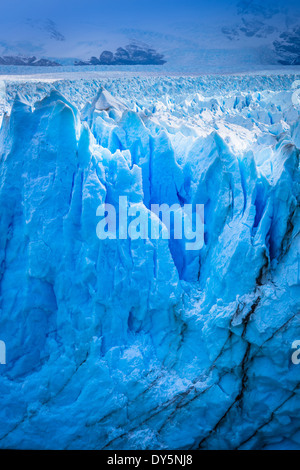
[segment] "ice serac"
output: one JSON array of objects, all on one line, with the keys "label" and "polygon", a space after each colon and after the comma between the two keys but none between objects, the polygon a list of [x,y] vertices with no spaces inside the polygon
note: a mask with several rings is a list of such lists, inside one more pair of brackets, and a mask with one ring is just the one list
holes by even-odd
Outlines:
[{"label": "ice serac", "polygon": [[[63,82],[47,85],[8,85],[8,101],[15,96],[10,113],[3,117],[0,138],[0,339],[6,343],[6,365],[0,365],[0,448],[115,449],[195,449],[300,448],[300,366],[291,362],[293,341],[300,339],[299,218],[300,179],[299,174],[299,108],[292,103],[291,79],[274,83],[267,77],[249,79],[246,91],[222,79],[153,79],[151,94],[144,94],[150,79],[132,79],[129,90],[126,79],[107,84]],[[165,240],[97,239],[97,207],[104,202],[118,206],[119,196],[127,196],[128,203],[153,218],[150,204],[205,204],[205,245],[200,251],[188,252],[180,241]]]}]

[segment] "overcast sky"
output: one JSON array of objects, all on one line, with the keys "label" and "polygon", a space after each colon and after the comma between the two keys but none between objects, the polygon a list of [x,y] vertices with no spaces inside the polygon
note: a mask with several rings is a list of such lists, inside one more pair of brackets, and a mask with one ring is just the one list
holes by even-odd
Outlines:
[{"label": "overcast sky", "polygon": [[[74,51],[78,57],[80,46],[75,50],[74,43],[100,41],[95,47],[95,53],[102,44],[111,45],[114,38],[116,44],[120,41],[118,34],[126,35],[130,38],[134,35],[129,32],[134,29],[139,29],[138,39],[143,39],[160,48],[160,38],[153,35],[159,31],[160,37],[164,34],[182,36],[185,41],[190,40],[197,41],[204,47],[210,47],[215,37],[215,30],[220,31],[222,26],[234,26],[235,22],[242,21],[237,15],[237,4],[241,4],[244,9],[246,5],[254,6],[260,3],[263,13],[272,15],[277,7],[283,15],[287,12],[292,22],[296,16],[295,12],[299,7],[299,0],[248,0],[244,1],[234,0],[13,0],[1,1],[0,27],[0,50],[1,54],[21,53],[28,42],[27,50],[40,55],[62,53],[69,55]],[[56,41],[51,40],[51,49],[41,48],[43,20],[52,19],[56,24],[54,28],[67,39],[63,45]],[[144,37],[141,31],[152,32],[151,39],[145,32]],[[52,35],[44,32],[45,40]],[[258,21],[265,21],[258,14]],[[165,46],[168,39],[164,38]],[[223,40],[219,46],[223,47]],[[32,23],[27,23],[30,18]]]},{"label": "overcast sky", "polygon": [[[114,26],[131,24],[134,22],[148,23],[150,21],[156,21],[160,23],[163,21],[176,20],[182,18],[196,18],[204,14],[207,9],[207,1],[199,0],[91,0],[10,0],[1,5],[1,23],[6,17],[9,21],[23,17],[30,17],[35,18],[50,17],[64,24],[69,23],[78,24],[82,21],[104,21]],[[216,0],[211,0],[209,4],[214,6],[216,11],[225,4]],[[233,5],[235,2],[228,1]]]},{"label": "overcast sky", "polygon": [[[122,25],[131,24],[135,22],[147,23],[152,20],[160,23],[172,20],[187,19],[197,20],[209,16],[212,22],[215,14],[219,17],[221,15],[228,16],[238,2],[235,0],[156,0],[47,0],[13,0],[5,1],[1,0],[1,24],[6,20],[19,19],[23,17],[40,18],[50,17],[64,24],[67,23],[77,25],[82,21],[104,21],[112,25]],[[297,5],[298,1],[290,0],[279,0],[277,3],[283,7],[290,5]],[[267,1],[255,0],[256,3],[260,2],[263,6]],[[268,3],[275,4],[276,0]],[[254,3],[250,1],[243,3]]]}]

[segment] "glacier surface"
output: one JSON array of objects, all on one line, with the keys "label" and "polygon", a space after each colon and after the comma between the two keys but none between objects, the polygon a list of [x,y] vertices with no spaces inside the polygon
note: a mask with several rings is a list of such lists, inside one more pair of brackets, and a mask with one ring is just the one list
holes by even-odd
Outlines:
[{"label": "glacier surface", "polygon": [[[0,139],[0,340],[6,344],[6,365],[0,364],[0,448],[71,449],[300,449],[300,366],[292,362],[292,343],[300,338],[300,223],[299,202],[300,106],[294,98],[293,83],[300,77],[292,75],[172,77],[124,77],[119,78],[42,80],[2,81],[0,88],[1,135]],[[200,252],[186,252],[182,246],[165,240],[99,240],[96,235],[96,209],[102,202],[116,204],[120,196],[127,196],[129,204],[139,204],[142,211],[149,213],[151,203],[196,203],[205,205],[205,244]]]}]

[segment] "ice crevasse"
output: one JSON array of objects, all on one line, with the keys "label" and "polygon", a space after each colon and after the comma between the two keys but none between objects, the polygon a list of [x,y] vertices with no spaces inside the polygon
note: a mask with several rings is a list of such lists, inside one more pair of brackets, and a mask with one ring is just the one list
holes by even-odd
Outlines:
[{"label": "ice crevasse", "polygon": [[[292,342],[300,340],[299,178],[300,110],[290,99],[289,84],[279,79],[272,90],[268,79],[249,79],[249,91],[216,83],[214,90],[207,81],[169,79],[158,86],[159,79],[132,79],[131,90],[125,79],[101,84],[64,83],[8,85],[8,112],[3,117],[0,136],[0,339],[6,343],[6,365],[0,365],[0,448],[77,449],[300,449],[300,366],[292,362]],[[205,204],[205,245],[198,253],[185,251],[183,244],[161,239],[98,240],[96,209],[103,202],[117,205],[120,195],[149,215],[151,204]],[[157,86],[147,94],[142,93],[149,80]]]}]

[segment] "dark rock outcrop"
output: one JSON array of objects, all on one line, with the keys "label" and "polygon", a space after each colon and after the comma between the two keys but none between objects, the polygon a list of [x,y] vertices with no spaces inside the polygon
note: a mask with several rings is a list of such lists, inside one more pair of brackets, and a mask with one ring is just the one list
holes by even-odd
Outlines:
[{"label": "dark rock outcrop", "polygon": [[103,64],[109,65],[113,63],[114,59],[114,54],[110,51],[103,51],[101,55],[100,56],[100,63]]},{"label": "dark rock outcrop", "polygon": [[154,49],[147,46],[143,46],[135,44],[130,44],[124,47],[118,48],[115,53],[106,50],[102,52],[99,58],[93,57],[87,61],[76,61],[75,65],[79,66],[88,65],[162,65],[166,63],[162,54],[160,54]]}]

